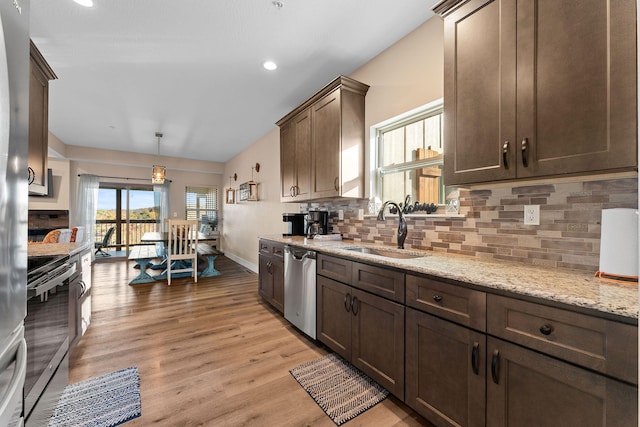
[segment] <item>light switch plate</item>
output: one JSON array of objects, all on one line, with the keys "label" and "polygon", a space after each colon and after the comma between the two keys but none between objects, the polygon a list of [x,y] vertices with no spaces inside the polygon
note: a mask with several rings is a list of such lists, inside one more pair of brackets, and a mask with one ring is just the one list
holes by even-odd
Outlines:
[{"label": "light switch plate", "polygon": [[524,225],[540,225],[540,205],[524,205]]},{"label": "light switch plate", "polygon": [[364,209],[358,209],[358,220],[364,220]]},{"label": "light switch plate", "polygon": [[342,210],[338,210],[338,219],[340,220],[344,220],[344,211]]}]

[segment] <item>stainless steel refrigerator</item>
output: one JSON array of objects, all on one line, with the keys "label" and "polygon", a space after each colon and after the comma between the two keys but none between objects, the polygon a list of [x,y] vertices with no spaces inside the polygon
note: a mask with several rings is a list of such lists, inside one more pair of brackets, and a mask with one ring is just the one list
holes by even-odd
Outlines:
[{"label": "stainless steel refrigerator", "polygon": [[30,61],[29,54],[29,0],[0,0],[0,426],[22,426],[23,388],[26,366],[26,347],[23,324],[26,312],[27,250],[28,178],[27,165],[28,140]]}]

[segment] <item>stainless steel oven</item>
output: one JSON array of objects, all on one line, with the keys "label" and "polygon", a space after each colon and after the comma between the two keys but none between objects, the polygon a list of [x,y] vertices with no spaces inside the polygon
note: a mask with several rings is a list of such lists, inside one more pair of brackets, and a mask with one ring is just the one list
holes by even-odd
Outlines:
[{"label": "stainless steel oven", "polygon": [[27,314],[25,320],[25,337],[27,345],[27,361],[25,385],[25,412],[27,425],[36,425],[50,416],[61,393],[68,380],[67,354],[69,346],[70,289],[69,280],[76,272],[76,264],[69,261],[69,256],[55,256],[51,257],[29,257],[27,285]]}]

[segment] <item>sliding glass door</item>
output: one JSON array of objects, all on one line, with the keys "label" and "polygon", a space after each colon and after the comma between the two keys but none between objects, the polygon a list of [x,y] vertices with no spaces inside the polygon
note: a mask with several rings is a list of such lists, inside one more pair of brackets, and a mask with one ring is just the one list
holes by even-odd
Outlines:
[{"label": "sliding glass door", "polygon": [[159,208],[156,204],[152,185],[122,185],[110,183],[101,183],[98,198],[98,207],[96,215],[96,241],[100,241],[111,227],[116,228],[105,252],[118,256],[128,256],[130,247],[140,244],[140,240],[146,231],[158,231],[159,217]]}]

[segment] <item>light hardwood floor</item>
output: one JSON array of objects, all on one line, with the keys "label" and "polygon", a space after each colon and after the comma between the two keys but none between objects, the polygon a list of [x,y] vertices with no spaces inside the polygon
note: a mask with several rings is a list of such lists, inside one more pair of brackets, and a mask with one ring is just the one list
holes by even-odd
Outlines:
[{"label": "light hardwood floor", "polygon": [[[168,287],[165,281],[131,286],[127,283],[138,274],[132,263],[124,261],[93,264],[93,309],[92,324],[71,355],[70,384],[82,380],[135,365],[140,369],[142,416],[129,422],[126,426],[335,426],[288,372],[291,368],[324,355],[327,351],[289,325],[282,316],[261,301],[257,291],[257,275],[225,257],[216,259],[216,267],[223,275],[211,278],[200,278],[196,285],[188,278],[172,280],[172,286]],[[391,397],[342,426],[415,426],[430,425],[397,399]]]}]

